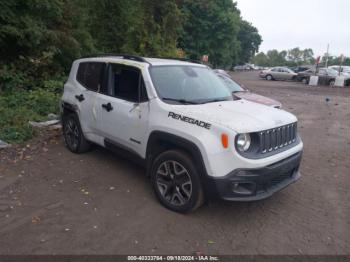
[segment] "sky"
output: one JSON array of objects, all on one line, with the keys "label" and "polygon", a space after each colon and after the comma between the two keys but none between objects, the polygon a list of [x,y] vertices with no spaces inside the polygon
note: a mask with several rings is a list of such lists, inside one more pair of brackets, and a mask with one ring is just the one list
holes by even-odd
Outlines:
[{"label": "sky", "polygon": [[350,57],[350,0],[234,0],[241,11],[241,16],[246,20],[252,23],[258,30],[263,39],[260,50],[265,52],[272,49],[283,50],[287,50],[295,47],[306,48],[312,48],[316,56],[326,53],[328,43],[330,45],[329,50],[330,55],[339,56],[343,54]]}]

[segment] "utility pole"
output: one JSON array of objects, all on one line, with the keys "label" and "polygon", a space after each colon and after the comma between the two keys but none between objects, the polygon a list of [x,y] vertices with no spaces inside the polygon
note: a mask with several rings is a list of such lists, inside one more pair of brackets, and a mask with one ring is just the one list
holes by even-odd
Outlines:
[{"label": "utility pole", "polygon": [[328,68],[328,64],[329,54],[329,44],[327,44],[327,49],[326,58],[325,67]]},{"label": "utility pole", "polygon": [[340,59],[339,75],[340,76],[342,71],[342,67],[344,60],[344,56],[342,53]]}]

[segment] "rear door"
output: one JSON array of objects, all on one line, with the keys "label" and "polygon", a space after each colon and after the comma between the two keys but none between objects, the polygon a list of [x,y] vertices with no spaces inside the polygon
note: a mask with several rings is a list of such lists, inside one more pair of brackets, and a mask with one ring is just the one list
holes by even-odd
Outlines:
[{"label": "rear door", "polygon": [[321,68],[320,70],[319,68],[319,74],[318,72],[319,79],[319,83],[322,85],[328,85],[329,82],[332,78],[332,76],[328,75],[327,71],[325,69]]},{"label": "rear door", "polygon": [[96,96],[102,82],[106,64],[102,62],[81,62],[79,66],[76,79],[78,87],[75,97],[78,108],[80,123],[84,133],[88,138],[95,133],[96,129],[96,113],[94,105],[96,100]]},{"label": "rear door", "polygon": [[291,79],[292,75],[291,74],[288,70],[284,68],[280,68],[280,75],[281,79],[286,80],[287,80]]},{"label": "rear door", "polygon": [[101,91],[98,95],[96,103],[97,119],[97,129],[99,133],[105,137],[106,144],[111,143],[120,147],[125,147],[139,153],[144,146],[144,142],[148,127],[148,119],[149,111],[147,94],[140,69],[134,67],[118,64],[109,64],[107,71],[107,84],[105,89]]},{"label": "rear door", "polygon": [[273,78],[277,80],[277,79],[281,79],[281,75],[280,68],[274,68],[272,69],[271,70],[271,71]]}]

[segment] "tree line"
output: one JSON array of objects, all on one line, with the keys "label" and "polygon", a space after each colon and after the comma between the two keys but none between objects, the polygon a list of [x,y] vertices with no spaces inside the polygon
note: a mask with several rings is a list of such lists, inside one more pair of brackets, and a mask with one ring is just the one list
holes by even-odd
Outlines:
[{"label": "tree line", "polygon": [[[316,61],[314,54],[314,52],[311,48],[303,49],[297,47],[292,49],[279,51],[275,49],[267,51],[266,53],[262,52],[255,55],[251,61],[255,65],[271,67],[278,66],[291,66],[310,65],[314,65]],[[328,56],[328,65],[341,65],[341,57],[332,56]],[[342,65],[350,65],[350,57],[345,57]],[[323,66],[326,62],[326,53],[320,61]]]},{"label": "tree line", "polygon": [[43,80],[51,79],[55,76],[67,74],[73,60],[85,55],[103,53],[125,53],[145,56],[166,57],[175,57],[182,53],[186,58],[199,60],[203,54],[209,55],[209,62],[215,67],[229,67],[235,64],[247,62],[254,56],[262,40],[256,28],[250,23],[242,19],[236,4],[231,0],[98,0],[12,0],[0,2],[0,88],[25,87],[29,88],[38,85]]}]

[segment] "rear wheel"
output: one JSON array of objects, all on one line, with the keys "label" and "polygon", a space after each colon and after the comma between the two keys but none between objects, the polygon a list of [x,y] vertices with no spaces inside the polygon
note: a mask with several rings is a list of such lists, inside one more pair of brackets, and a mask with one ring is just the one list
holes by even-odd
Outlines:
[{"label": "rear wheel", "polygon": [[333,79],[329,81],[329,86],[334,87],[335,85],[335,80]]},{"label": "rear wheel", "polygon": [[266,80],[270,81],[274,79],[273,78],[272,75],[267,75],[266,78]]},{"label": "rear wheel", "polygon": [[89,150],[91,145],[85,138],[82,131],[79,120],[76,114],[70,114],[63,117],[63,133],[64,139],[66,146],[71,152],[76,153],[81,153],[85,152]]},{"label": "rear wheel", "polygon": [[183,213],[187,213],[193,211],[202,205],[204,201],[203,191],[199,175],[190,156],[186,152],[175,150],[171,150],[162,153],[156,158],[152,165],[151,176],[152,185],[156,195],[161,204],[172,211]]}]

